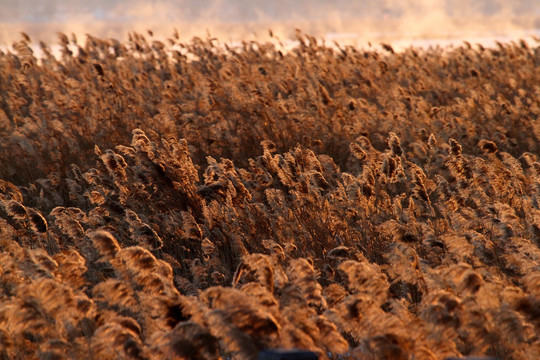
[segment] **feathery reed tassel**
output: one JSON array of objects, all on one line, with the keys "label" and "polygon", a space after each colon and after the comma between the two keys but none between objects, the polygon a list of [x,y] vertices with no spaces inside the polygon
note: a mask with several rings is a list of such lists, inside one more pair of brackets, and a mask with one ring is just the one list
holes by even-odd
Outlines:
[{"label": "feathery reed tassel", "polygon": [[27,208],[28,219],[30,223],[30,225],[33,231],[40,233],[46,233],[48,229],[48,225],[46,220],[41,213],[36,210],[32,208]]},{"label": "feathery reed tassel", "polygon": [[2,201],[2,203],[8,215],[12,217],[17,220],[22,220],[26,219],[27,215],[27,211],[26,207],[17,201],[13,200],[9,200],[7,201]]},{"label": "feathery reed tassel", "polygon": [[93,244],[103,259],[110,262],[115,256],[121,248],[117,241],[112,234],[107,231],[103,230],[97,230],[90,235]]}]

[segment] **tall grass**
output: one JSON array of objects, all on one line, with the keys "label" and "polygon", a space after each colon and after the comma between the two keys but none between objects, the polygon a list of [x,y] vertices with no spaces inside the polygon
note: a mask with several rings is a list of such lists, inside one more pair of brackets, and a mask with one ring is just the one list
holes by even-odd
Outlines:
[{"label": "tall grass", "polygon": [[540,181],[538,117],[540,113],[540,47],[525,42],[502,44],[493,49],[466,45],[462,47],[376,51],[328,47],[299,31],[299,46],[287,53],[270,43],[245,42],[240,50],[201,37],[184,44],[174,37],[161,42],[133,32],[125,43],[88,36],[84,45],[61,34],[62,56],[55,59],[43,44],[44,58],[34,57],[27,35],[8,52],[0,54],[0,306],[0,358],[152,359],[157,358],[202,359],[236,358],[253,360],[259,350],[270,347],[305,348],[316,352],[321,358],[404,359],[437,359],[449,356],[488,355],[503,359],[535,359],[539,345]]}]

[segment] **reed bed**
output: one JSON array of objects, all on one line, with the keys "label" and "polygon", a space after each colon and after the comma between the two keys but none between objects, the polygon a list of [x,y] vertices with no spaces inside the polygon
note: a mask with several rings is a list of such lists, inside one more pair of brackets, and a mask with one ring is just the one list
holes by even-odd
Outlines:
[{"label": "reed bed", "polygon": [[57,59],[42,42],[43,58],[34,57],[27,35],[0,56],[0,359],[254,359],[261,349],[281,347],[311,349],[323,359],[439,359],[482,354],[503,359],[535,359],[540,347],[540,121],[540,46],[522,41],[491,48],[468,44],[454,48],[409,49],[397,53],[387,44],[379,51],[326,45],[298,31],[298,46],[287,53],[272,43],[245,42],[241,48],[230,48],[211,38],[181,42],[176,34],[162,42],[144,34],[131,33],[127,42],[88,36],[83,46],[74,36],[58,35],[63,51]]}]

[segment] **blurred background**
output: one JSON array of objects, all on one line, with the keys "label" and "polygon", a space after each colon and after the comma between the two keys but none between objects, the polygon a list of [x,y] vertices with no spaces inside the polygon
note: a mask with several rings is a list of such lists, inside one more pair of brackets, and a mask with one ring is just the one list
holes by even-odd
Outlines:
[{"label": "blurred background", "polygon": [[429,40],[442,43],[459,39],[508,39],[540,35],[540,1],[534,0],[336,0],[328,1],[314,0],[103,0],[0,0],[0,44],[7,45],[20,38],[20,30],[28,33],[34,41],[57,42],[57,32],[74,33],[82,37],[87,33],[104,38],[113,37],[124,41],[129,31],[145,32],[148,28],[159,38],[169,37],[176,28],[185,42],[195,36],[205,37],[209,34],[223,41],[234,41],[267,38],[269,29],[282,40],[294,37],[296,27],[319,38],[349,42],[381,41],[411,43]]}]

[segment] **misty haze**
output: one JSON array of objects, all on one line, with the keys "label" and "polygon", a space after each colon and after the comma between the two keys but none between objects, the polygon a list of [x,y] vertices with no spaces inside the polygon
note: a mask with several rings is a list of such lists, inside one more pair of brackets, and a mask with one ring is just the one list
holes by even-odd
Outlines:
[{"label": "misty haze", "polygon": [[379,1],[375,0],[357,1],[336,0],[331,2],[317,0],[277,1],[251,1],[245,0],[227,1],[211,0],[185,1],[157,0],[149,1],[105,0],[87,1],[77,0],[69,1],[3,0],[0,4],[0,21],[3,25],[0,31],[0,42],[10,43],[22,28],[31,35],[37,35],[44,40],[54,39],[56,31],[80,34],[91,32],[96,36],[124,39],[129,31],[151,29],[162,37],[168,36],[176,27],[184,38],[209,33],[225,40],[239,40],[263,34],[270,28],[283,39],[293,36],[295,27],[320,38],[337,39],[343,38],[367,40],[447,39],[452,38],[537,35],[540,27],[540,2],[532,0],[485,0],[479,1],[457,0],[438,1]]}]

